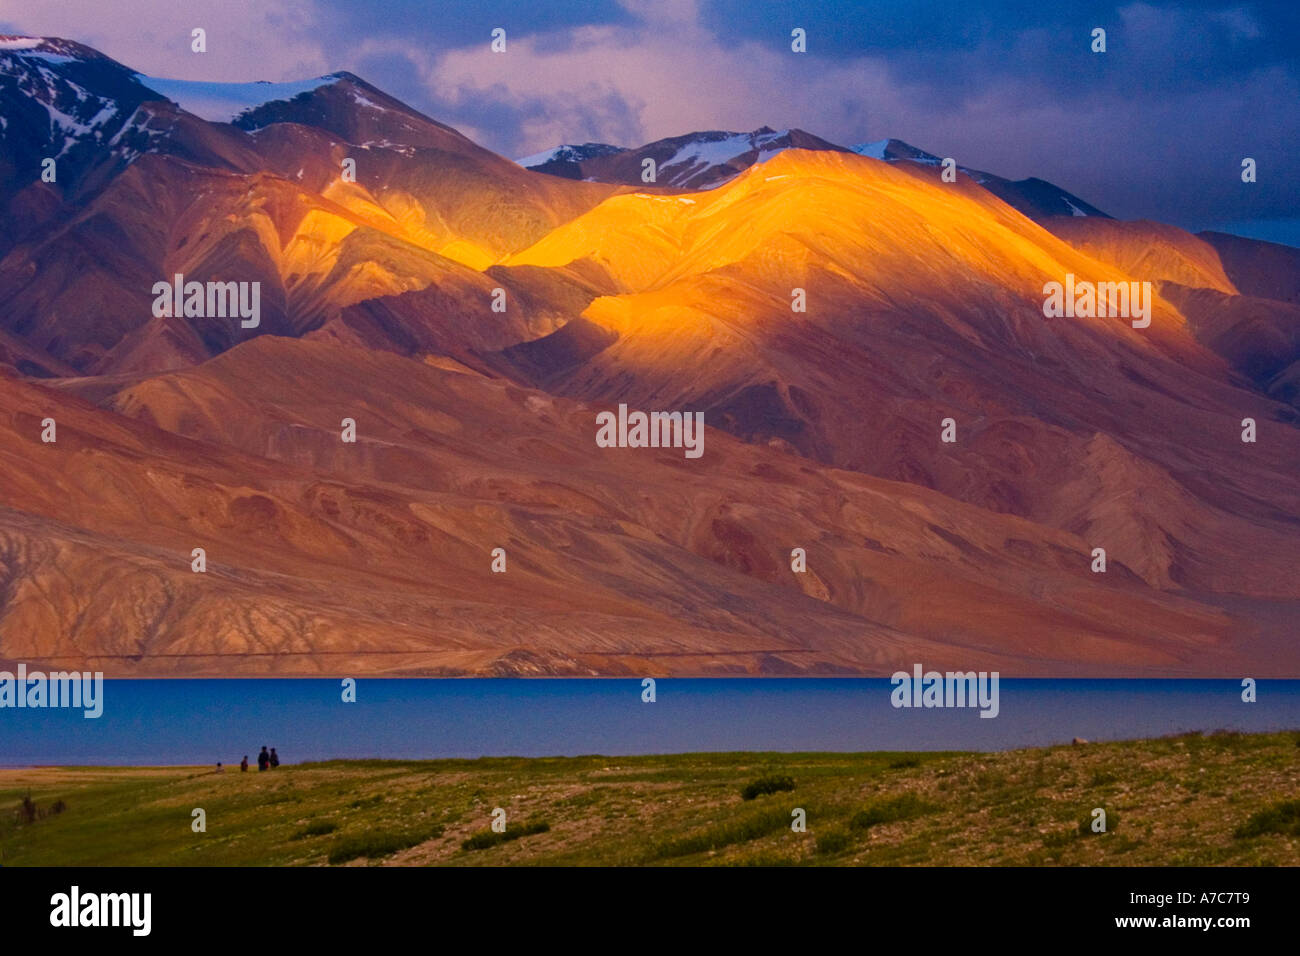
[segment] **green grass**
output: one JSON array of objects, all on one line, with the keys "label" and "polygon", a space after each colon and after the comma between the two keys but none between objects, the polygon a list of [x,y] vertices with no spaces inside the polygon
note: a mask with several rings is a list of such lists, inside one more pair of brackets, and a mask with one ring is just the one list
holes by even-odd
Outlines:
[{"label": "green grass", "polygon": [[[992,753],[730,754],[421,761],[342,761],[281,767],[270,773],[213,773],[205,768],[37,768],[0,771],[0,862],[7,866],[38,865],[658,865],[1299,865],[1300,856],[1300,769],[1294,732],[1276,734],[1214,734]],[[741,795],[752,785],[783,778],[799,782],[796,791],[763,785],[753,801]],[[496,806],[521,823],[487,837]],[[1107,809],[1108,834],[1090,833],[1092,808]],[[206,810],[207,831],[196,835],[190,827],[193,808]],[[795,808],[806,810],[806,832],[792,832]],[[29,793],[35,811],[21,809]]]},{"label": "green grass", "polygon": [[442,835],[442,827],[435,827],[434,829],[402,832],[370,830],[342,837],[331,846],[328,855],[328,862],[332,864],[344,863],[360,858],[378,859],[418,845]]},{"label": "green grass", "polygon": [[652,854],[652,859],[668,859],[684,857],[706,852],[715,852],[719,849],[748,842],[788,827],[792,818],[791,812],[782,808],[739,817],[708,828],[700,832],[660,843]]},{"label": "green grass", "polygon": [[852,837],[847,831],[841,828],[829,828],[815,837],[815,853],[822,855],[832,855],[842,852],[852,844]]},{"label": "green grass", "polygon": [[316,836],[326,835],[335,831],[339,827],[336,823],[329,821],[316,821],[308,825],[293,835],[292,839],[303,839]]},{"label": "green grass", "polygon": [[1248,820],[1233,833],[1238,839],[1254,837],[1266,834],[1282,834],[1292,836],[1300,836],[1300,800],[1288,800],[1275,803],[1252,814]]},{"label": "green grass", "polygon": [[887,797],[874,801],[853,816],[849,822],[850,829],[865,830],[877,825],[911,819],[937,809],[936,805],[928,803],[918,798],[915,794],[909,793],[893,797]]},{"label": "green grass", "polygon": [[760,778],[747,784],[741,792],[742,799],[747,801],[756,799],[757,797],[782,792],[787,792],[795,789],[795,782],[789,775],[777,775]]},{"label": "green grass", "polygon": [[550,831],[550,824],[543,820],[530,820],[513,827],[508,826],[506,830],[498,832],[489,828],[478,831],[462,842],[461,846],[462,850],[471,851],[487,849],[520,838]]}]

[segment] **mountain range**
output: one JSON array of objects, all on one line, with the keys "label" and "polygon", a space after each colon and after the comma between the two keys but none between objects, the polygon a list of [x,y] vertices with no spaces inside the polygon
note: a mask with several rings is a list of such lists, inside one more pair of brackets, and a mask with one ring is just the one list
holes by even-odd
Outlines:
[{"label": "mountain range", "polygon": [[[655,160],[655,183],[679,189],[708,189],[724,183],[757,162],[761,162],[786,149],[800,149],[851,152],[887,162],[941,166],[943,159],[894,138],[844,148],[799,129],[777,131],[764,127],[749,133],[706,131],[661,140],[633,149],[598,143],[563,145],[516,161],[523,167],[566,178],[642,186],[645,159]],[[1050,183],[1035,178],[1013,181],[982,171],[956,166],[957,170],[1032,219],[1061,215],[1110,217],[1083,200]]]},{"label": "mountain range", "polygon": [[[508,161],[347,72],[291,84],[212,84],[150,78],[70,40],[0,36],[0,297],[0,662],[101,669],[109,675],[609,675],[886,674],[913,666],[1001,671],[1006,676],[1300,676],[1295,567],[1300,555],[1300,249],[1117,218],[1041,179],[1010,180],[963,166],[945,183],[939,157],[893,139],[846,148],[799,130],[695,133],[628,149],[588,143]],[[706,452],[597,446],[596,415],[619,407],[703,412]],[[1124,317],[1044,317],[1044,284],[1067,278],[1151,284],[1151,325],[1137,329]],[[261,323],[154,312],[155,282],[260,282]],[[656,182],[641,182],[644,159],[655,159]]]}]

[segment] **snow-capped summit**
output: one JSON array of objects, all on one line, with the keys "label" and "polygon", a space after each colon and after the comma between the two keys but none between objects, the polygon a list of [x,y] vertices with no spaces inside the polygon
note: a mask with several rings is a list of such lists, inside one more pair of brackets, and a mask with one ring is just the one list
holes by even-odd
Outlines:
[{"label": "snow-capped summit", "polygon": [[101,185],[146,154],[167,154],[243,170],[268,162],[269,150],[293,151],[293,132],[263,136],[263,131],[278,124],[309,128],[364,149],[386,150],[405,157],[422,148],[475,155],[484,152],[454,130],[427,117],[346,71],[294,82],[215,83],[147,77],[83,44],[59,38],[0,35],[0,203],[28,188],[48,194],[40,203]]},{"label": "snow-capped summit", "polygon": [[[1035,178],[1012,181],[988,172],[959,165],[957,170],[1031,218],[1040,219],[1053,216],[1092,217],[1110,218],[1107,214],[1074,195],[1046,181]],[[890,138],[850,146],[851,151],[860,155],[890,163],[909,162],[929,166],[939,166],[944,162],[942,158],[897,139]]]},{"label": "snow-capped summit", "polygon": [[520,165],[539,171],[570,178],[643,185],[644,159],[654,159],[656,166],[655,184],[678,188],[711,188],[729,180],[756,162],[762,162],[785,149],[798,148],[844,151],[839,147],[799,129],[775,130],[765,126],[751,132],[701,131],[656,141],[634,149],[626,149],[599,144],[587,144],[581,147],[563,146],[518,161]]},{"label": "snow-capped summit", "polygon": [[625,152],[625,148],[602,143],[589,142],[581,145],[565,144],[548,150],[515,160],[518,165],[541,172],[573,179],[583,179],[582,164],[589,160],[601,157],[610,156]]},{"label": "snow-capped summit", "polygon": [[294,82],[275,82],[261,81],[242,83],[204,82],[151,77],[137,74],[141,83],[164,96],[188,112],[211,122],[233,123],[241,116],[269,103],[288,100],[340,80],[343,75],[335,74]]},{"label": "snow-capped summit", "polygon": [[[794,145],[791,130],[773,130],[766,126],[749,133],[737,133],[714,131],[690,135],[679,142],[675,153],[659,162],[659,166],[671,185],[701,184],[700,179],[713,186],[730,178],[755,162],[760,162]],[[741,161],[740,167],[736,168],[737,161]]]},{"label": "snow-capped summit", "polygon": [[3,155],[16,170],[39,170],[44,160],[53,159],[59,164],[60,184],[73,180],[76,172],[98,162],[129,138],[125,134],[140,104],[157,96],[140,84],[131,70],[91,48],[66,39],[0,35],[0,139]]},{"label": "snow-capped summit", "polygon": [[897,139],[889,138],[873,142],[857,144],[849,148],[857,154],[884,161],[892,161],[907,160],[924,163],[928,165],[938,165],[942,162],[941,158]]},{"label": "snow-capped summit", "polygon": [[41,37],[10,35],[0,35],[0,54],[12,54],[35,59],[42,59],[48,62],[89,61],[112,61],[97,50],[74,41],[56,37]]},{"label": "snow-capped summit", "polygon": [[536,168],[550,162],[579,162],[600,156],[610,155],[625,151],[625,148],[608,144],[589,142],[581,145],[565,144],[548,150],[515,160],[516,163],[527,168]]},{"label": "snow-capped summit", "polygon": [[[654,159],[656,175],[653,184],[677,189],[709,189],[728,181],[751,166],[788,149],[850,152],[892,164],[904,163],[939,168],[943,158],[894,137],[857,144],[847,149],[799,129],[776,130],[765,126],[750,132],[702,131],[660,140],[630,150],[598,143],[560,146],[516,161],[531,170],[569,178],[643,186],[644,160]],[[977,169],[957,165],[958,171],[1032,219],[1042,219],[1054,216],[1085,216],[1109,218],[1104,212],[1059,187],[1037,178],[1014,181]]]}]

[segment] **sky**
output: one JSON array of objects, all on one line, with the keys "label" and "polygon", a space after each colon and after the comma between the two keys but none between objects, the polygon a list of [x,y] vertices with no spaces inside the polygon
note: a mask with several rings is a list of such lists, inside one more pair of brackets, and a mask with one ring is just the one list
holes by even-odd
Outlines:
[{"label": "sky", "polygon": [[[197,80],[286,81],[347,69],[500,154],[518,158],[562,143],[607,142],[627,147],[700,129],[801,128],[844,146],[893,136],[967,166],[1014,178],[1034,176],[1054,182],[1114,216],[1165,221],[1193,230],[1215,229],[1300,245],[1300,3],[1295,0],[1191,0],[1109,3],[1078,0],[882,0],[550,0],[381,0],[0,0],[0,31],[77,39],[148,75]],[[207,30],[207,53],[192,53],[189,32],[198,25]],[[1257,161],[1257,182],[1242,183],[1240,165],[1246,156]],[[807,53],[791,51],[791,30],[806,30]],[[1106,30],[1106,53],[1091,52],[1093,29]],[[506,52],[491,52],[491,33],[505,29]]]}]

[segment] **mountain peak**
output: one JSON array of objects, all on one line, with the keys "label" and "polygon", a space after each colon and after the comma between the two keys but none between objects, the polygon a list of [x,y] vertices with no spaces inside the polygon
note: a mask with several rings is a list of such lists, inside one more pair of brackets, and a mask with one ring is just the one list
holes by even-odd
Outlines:
[{"label": "mountain peak", "polygon": [[51,60],[110,61],[109,57],[86,45],[60,37],[42,37],[0,34],[0,55],[7,54]]},{"label": "mountain peak", "polygon": [[655,162],[655,184],[674,188],[699,189],[712,188],[733,178],[747,168],[787,149],[796,148],[843,152],[843,148],[799,129],[775,129],[765,125],[748,132],[717,130],[696,131],[662,139],[631,149],[589,143],[581,147],[562,146],[518,160],[519,164],[533,170],[563,177],[640,186],[647,158]]},{"label": "mountain peak", "polygon": [[[1049,182],[1035,177],[1013,181],[982,170],[957,165],[959,171],[1024,214],[1036,220],[1057,216],[1112,218],[1080,198]],[[940,166],[944,160],[937,156],[898,139],[890,138],[851,146],[851,151],[860,155],[890,163],[909,162],[929,166]]]},{"label": "mountain peak", "polygon": [[937,166],[941,161],[939,157],[917,148],[906,142],[895,138],[888,138],[872,142],[858,144],[849,148],[852,152],[878,160],[887,161],[909,160]]},{"label": "mountain peak", "polygon": [[283,82],[260,81],[236,83],[198,81],[153,77],[137,73],[141,83],[177,105],[183,110],[210,122],[233,123],[242,116],[269,103],[291,100],[300,95],[349,78],[346,74],[337,73],[306,80]]},{"label": "mountain peak", "polygon": [[588,142],[580,145],[565,144],[515,160],[517,164],[526,168],[570,178],[582,178],[579,171],[582,162],[591,159],[625,152],[626,148],[603,143]]},{"label": "mountain peak", "polygon": [[139,105],[152,95],[128,68],[86,45],[62,38],[0,35],[0,88],[4,89],[3,123],[5,159],[10,169],[25,171],[22,176],[0,185],[0,195],[21,187],[47,157],[59,160],[61,189],[77,183],[79,174],[108,157]]}]

